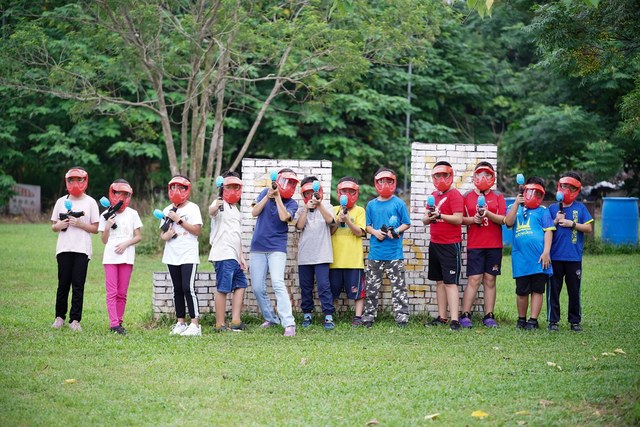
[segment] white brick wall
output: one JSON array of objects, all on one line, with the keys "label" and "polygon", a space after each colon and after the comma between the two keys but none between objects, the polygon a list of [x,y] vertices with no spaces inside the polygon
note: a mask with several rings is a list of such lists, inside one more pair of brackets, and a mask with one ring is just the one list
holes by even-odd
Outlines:
[{"label": "white brick wall", "polygon": [[[404,248],[407,282],[410,300],[410,310],[412,314],[428,312],[433,315],[437,313],[435,283],[427,281],[427,246],[429,239],[429,229],[422,224],[421,219],[424,213],[426,198],[434,189],[431,181],[430,170],[437,161],[445,160],[451,163],[455,172],[454,185],[463,193],[473,188],[472,175],[474,166],[480,161],[488,161],[497,166],[497,147],[492,145],[453,145],[412,143],[410,216],[413,226],[405,233]],[[252,202],[262,189],[270,184],[270,171],[288,167],[294,170],[300,178],[314,174],[321,182],[327,199],[331,193],[332,163],[326,160],[280,160],[247,158],[242,161],[242,174],[244,185],[241,206],[243,214],[243,224],[245,257],[249,260],[249,249],[255,221],[250,212]],[[295,312],[300,310],[300,296],[296,261],[298,233],[291,224],[290,229],[285,280],[288,286]],[[166,272],[154,273],[153,311],[156,316],[161,314],[174,315],[171,281]],[[196,289],[200,302],[200,310],[204,313],[214,311],[215,273],[209,271],[197,273]],[[381,310],[391,310],[391,288],[385,279],[379,306]],[[245,298],[245,311],[256,314],[259,310],[250,285]],[[463,272],[460,291],[466,283],[466,232],[463,236]],[[340,299],[336,308],[341,311],[353,306],[351,301]],[[474,309],[482,311],[482,291]],[[295,199],[300,203],[300,194],[296,192]],[[365,259],[369,242],[365,241]],[[360,201],[360,205],[364,206],[366,201]],[[226,305],[230,311],[229,298]],[[270,293],[275,306],[275,297]]]}]

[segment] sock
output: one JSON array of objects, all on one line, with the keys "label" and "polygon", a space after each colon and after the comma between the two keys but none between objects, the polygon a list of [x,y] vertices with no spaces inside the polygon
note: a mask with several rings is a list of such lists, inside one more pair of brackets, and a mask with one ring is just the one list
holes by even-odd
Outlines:
[{"label": "sock", "polygon": [[305,319],[312,319],[312,314],[310,313],[305,313],[304,316]]},{"label": "sock", "polygon": [[237,322],[233,321],[232,320],[231,325],[239,325],[243,322],[239,321]]},{"label": "sock", "polygon": [[332,315],[325,315],[325,322],[333,322],[333,318]]},{"label": "sock", "polygon": [[529,320],[532,321],[537,321],[537,318],[530,317]]},{"label": "sock", "polygon": [[467,317],[465,318],[470,318],[471,316],[469,312],[463,312],[461,317],[463,318]]},{"label": "sock", "polygon": [[526,316],[524,317],[518,317],[518,320],[525,321],[526,321]]}]

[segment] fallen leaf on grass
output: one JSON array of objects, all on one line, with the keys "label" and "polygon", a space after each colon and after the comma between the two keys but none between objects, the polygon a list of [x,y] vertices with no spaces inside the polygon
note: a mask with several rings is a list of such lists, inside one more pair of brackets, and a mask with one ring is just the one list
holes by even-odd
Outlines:
[{"label": "fallen leaf on grass", "polygon": [[529,411],[523,410],[521,411],[519,411],[514,414],[516,415],[529,415],[530,413]]},{"label": "fallen leaf on grass", "polygon": [[63,383],[64,384],[74,384],[78,381],[75,379],[65,379]]},{"label": "fallen leaf on grass", "polygon": [[545,407],[553,404],[554,402],[549,400],[543,399],[542,399],[539,401],[540,405],[541,405]]},{"label": "fallen leaf on grass", "polygon": [[554,367],[557,366],[556,363],[548,361],[546,362],[548,366]]},{"label": "fallen leaf on grass", "polygon": [[593,361],[597,361],[598,359],[594,356],[592,356]]},{"label": "fallen leaf on grass", "polygon": [[379,421],[375,418],[371,420],[366,423],[366,426],[378,425],[379,423]]},{"label": "fallen leaf on grass", "polygon": [[303,366],[307,364],[307,359],[303,357],[302,359],[301,357],[300,364],[302,366]]},{"label": "fallen leaf on grass", "polygon": [[623,354],[627,354],[620,348],[618,348],[614,350],[614,353]]},{"label": "fallen leaf on grass", "polygon": [[432,420],[436,418],[440,415],[440,413],[436,413],[434,414],[426,415],[425,418],[425,420]]},{"label": "fallen leaf on grass", "polygon": [[616,356],[616,354],[614,353],[608,352],[604,352],[603,351],[602,356]]},{"label": "fallen leaf on grass", "polygon": [[603,415],[601,411],[600,410],[596,410],[594,413],[594,415],[599,417]]},{"label": "fallen leaf on grass", "polygon": [[521,421],[523,420],[519,421],[516,423],[520,426],[523,426],[527,424],[527,422],[525,421]]},{"label": "fallen leaf on grass", "polygon": [[487,417],[489,414],[481,410],[477,410],[472,412],[471,416],[477,418],[481,419]]},{"label": "fallen leaf on grass", "polygon": [[563,371],[562,370],[561,366],[560,366],[553,362],[548,361],[546,362],[548,366],[552,367],[556,367],[559,371]]}]

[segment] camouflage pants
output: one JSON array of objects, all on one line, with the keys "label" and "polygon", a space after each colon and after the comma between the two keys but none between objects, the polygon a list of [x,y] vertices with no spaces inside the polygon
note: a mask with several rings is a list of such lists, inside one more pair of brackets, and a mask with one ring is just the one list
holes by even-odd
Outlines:
[{"label": "camouflage pants", "polygon": [[366,279],[366,295],[364,311],[362,318],[363,321],[373,321],[377,313],[378,303],[378,298],[383,282],[383,278],[385,271],[392,287],[392,302],[394,317],[397,322],[407,322],[409,317],[408,297],[405,280],[405,270],[403,260],[380,261],[368,260],[365,273]]}]

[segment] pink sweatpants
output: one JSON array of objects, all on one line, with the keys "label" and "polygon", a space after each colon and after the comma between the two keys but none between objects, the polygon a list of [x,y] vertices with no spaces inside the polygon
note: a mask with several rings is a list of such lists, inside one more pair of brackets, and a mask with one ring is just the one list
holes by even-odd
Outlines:
[{"label": "pink sweatpants", "polygon": [[132,264],[104,264],[106,284],[106,303],[109,319],[110,327],[115,327],[122,323],[127,297],[127,293],[133,268]]}]

